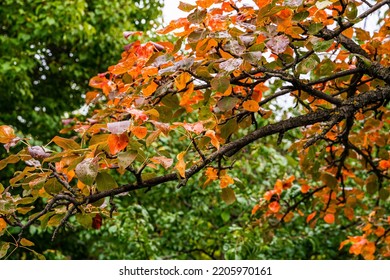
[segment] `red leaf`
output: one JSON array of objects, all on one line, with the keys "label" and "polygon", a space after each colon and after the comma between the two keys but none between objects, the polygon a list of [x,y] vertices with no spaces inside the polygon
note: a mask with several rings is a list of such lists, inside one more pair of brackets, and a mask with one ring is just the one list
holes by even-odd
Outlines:
[{"label": "red leaf", "polygon": [[95,229],[100,229],[102,224],[102,218],[100,214],[96,214],[94,218],[92,220],[92,227]]}]

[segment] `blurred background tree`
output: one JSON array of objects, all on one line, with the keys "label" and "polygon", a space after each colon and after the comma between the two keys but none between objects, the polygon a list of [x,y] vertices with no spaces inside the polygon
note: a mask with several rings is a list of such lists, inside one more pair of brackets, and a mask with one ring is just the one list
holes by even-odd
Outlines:
[{"label": "blurred background tree", "polygon": [[88,91],[88,80],[98,72],[104,72],[107,67],[119,60],[121,51],[124,45],[128,43],[122,36],[123,31],[131,30],[144,31],[156,29],[160,24],[163,4],[163,0],[138,0],[134,1],[118,0],[84,0],[62,1],[27,0],[3,0],[0,9],[0,124],[13,124],[17,130],[36,139],[46,142],[57,132],[64,113],[79,109],[84,102],[83,96]]}]

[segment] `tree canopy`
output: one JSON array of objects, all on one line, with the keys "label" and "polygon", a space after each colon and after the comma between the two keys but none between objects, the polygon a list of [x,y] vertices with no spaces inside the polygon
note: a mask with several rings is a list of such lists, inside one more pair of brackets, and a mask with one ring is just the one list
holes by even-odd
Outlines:
[{"label": "tree canopy", "polygon": [[120,37],[123,31],[132,30],[148,31],[159,26],[157,19],[161,14],[162,2],[157,0],[143,1],[125,1],[121,0],[109,1],[44,1],[4,0],[0,8],[0,82],[1,86],[0,93],[1,98],[0,109],[2,113],[0,117],[0,124],[13,124],[22,132],[35,138],[45,142],[49,140],[56,134],[64,113],[79,109],[84,102],[82,97],[88,89],[88,80],[100,69],[104,69],[118,59],[125,43]]},{"label": "tree canopy", "polygon": [[[390,89],[389,53],[390,49],[390,16],[388,8],[390,0],[378,1],[255,1],[251,4],[230,0],[197,0],[195,5],[181,2],[179,8],[188,13],[187,17],[174,20],[158,32],[162,34],[173,33],[178,39],[175,43],[132,40],[140,31],[129,31],[124,34],[131,42],[126,46],[120,61],[89,80],[92,89],[86,93],[86,103],[97,105],[85,120],[75,120],[59,132],[70,136],[56,136],[45,146],[34,146],[8,125],[0,126],[0,141],[11,154],[0,162],[0,168],[16,163],[20,168],[6,186],[1,186],[0,213],[0,233],[7,238],[0,247],[0,256],[6,256],[11,247],[24,249],[34,244],[24,237],[30,226],[38,224],[44,229],[53,229],[53,238],[68,225],[76,224],[96,229],[117,211],[116,201],[140,190],[147,191],[174,181],[178,189],[187,189],[194,184],[200,188],[219,188],[222,200],[233,208],[240,192],[240,180],[235,175],[244,169],[242,161],[250,151],[271,143],[290,160],[299,162],[298,170],[286,169],[290,173],[278,178],[256,197],[251,213],[253,226],[275,232],[299,219],[305,227],[312,228],[328,225],[338,225],[337,230],[348,232],[347,237],[335,248],[365,259],[390,257],[389,169],[390,165],[389,111]],[[360,24],[363,20],[378,21],[377,28],[374,32],[365,31]],[[262,177],[247,183],[245,188],[261,185]],[[270,155],[258,153],[257,161],[269,161]],[[279,99],[290,100],[280,107]]]}]

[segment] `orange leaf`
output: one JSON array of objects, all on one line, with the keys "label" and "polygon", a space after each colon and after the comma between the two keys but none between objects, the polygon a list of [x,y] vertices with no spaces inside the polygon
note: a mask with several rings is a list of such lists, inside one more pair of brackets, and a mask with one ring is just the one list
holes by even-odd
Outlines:
[{"label": "orange leaf", "polygon": [[215,134],[215,131],[211,130],[207,130],[209,131],[206,131],[205,136],[209,137],[210,139],[211,137],[211,144],[219,150],[220,146],[220,143]]},{"label": "orange leaf", "polygon": [[344,214],[348,219],[352,221],[354,217],[354,209],[352,208],[347,207],[345,208],[344,209]]},{"label": "orange leaf", "polygon": [[294,217],[294,213],[293,212],[289,212],[284,218],[284,222],[290,222],[293,218]]},{"label": "orange leaf", "polygon": [[145,127],[139,126],[135,126],[133,127],[132,127],[131,131],[137,138],[142,139],[147,135],[147,128]]},{"label": "orange leaf", "polygon": [[175,164],[176,171],[177,169],[179,173],[182,178],[186,178],[185,177],[186,164],[184,160],[184,155],[185,157],[186,152],[182,152],[177,155],[177,157],[178,161],[176,165]]},{"label": "orange leaf", "polygon": [[144,96],[148,97],[149,96],[153,94],[156,90],[158,86],[155,82],[152,81],[149,85],[142,90]]},{"label": "orange leaf", "polygon": [[186,88],[187,83],[190,81],[191,77],[191,75],[189,73],[185,72],[181,74],[175,79],[175,84],[178,90],[180,91],[185,88]]},{"label": "orange leaf", "polygon": [[389,169],[390,167],[390,160],[381,160],[379,163],[379,168],[384,169]]},{"label": "orange leaf", "polygon": [[258,204],[256,204],[253,208],[251,212],[252,216],[253,215],[260,209],[260,205]]},{"label": "orange leaf", "polygon": [[196,3],[198,6],[205,9],[211,6],[214,2],[214,0],[197,0]]},{"label": "orange leaf", "polygon": [[317,212],[318,211],[314,211],[314,212],[308,215],[306,219],[307,224],[308,223],[316,216]]},{"label": "orange leaf", "polygon": [[107,139],[108,144],[110,152],[113,155],[117,154],[120,151],[124,150],[127,146],[128,142],[128,138],[127,133],[125,133],[118,135],[114,134],[110,134]]},{"label": "orange leaf", "polygon": [[306,193],[310,190],[310,186],[306,184],[305,184],[301,186],[301,191],[302,193]]},{"label": "orange leaf", "polygon": [[228,185],[233,184],[234,184],[234,180],[227,174],[227,170],[221,170],[220,173],[220,187],[222,188],[226,188]]},{"label": "orange leaf", "polygon": [[4,219],[0,218],[0,232],[2,232],[7,226],[7,224]]},{"label": "orange leaf", "polygon": [[329,224],[333,224],[335,220],[334,214],[329,214],[331,213],[327,214],[324,216],[324,221]]},{"label": "orange leaf", "polygon": [[353,28],[349,28],[345,30],[342,32],[343,35],[349,38],[352,38],[353,36],[354,30]]},{"label": "orange leaf", "polygon": [[211,183],[212,182],[218,179],[218,170],[212,167],[207,167],[205,174],[207,178],[204,184],[203,185],[204,187]]},{"label": "orange leaf", "polygon": [[248,100],[243,103],[243,108],[248,111],[253,112],[257,112],[259,109],[260,108],[258,103],[256,101],[252,100]]},{"label": "orange leaf", "polygon": [[6,144],[13,140],[16,136],[14,133],[14,130],[9,126],[5,125],[1,125],[0,128],[0,143]]},{"label": "orange leaf", "polygon": [[376,236],[377,235],[379,237],[383,236],[385,233],[385,229],[383,227],[379,226],[374,232]]},{"label": "orange leaf", "polygon": [[268,205],[268,207],[271,211],[271,212],[275,213],[279,212],[280,208],[280,204],[276,201],[272,202]]}]

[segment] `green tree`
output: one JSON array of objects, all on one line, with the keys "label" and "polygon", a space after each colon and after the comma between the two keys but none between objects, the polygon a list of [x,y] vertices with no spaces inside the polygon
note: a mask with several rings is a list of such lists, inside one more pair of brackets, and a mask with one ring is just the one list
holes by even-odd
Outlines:
[{"label": "green tree", "polygon": [[[174,31],[179,38],[176,43],[134,41],[128,45],[119,62],[109,67],[106,73],[93,77],[89,84],[95,89],[88,94],[87,103],[100,101],[100,107],[92,111],[89,118],[77,120],[66,129],[75,133],[72,137],[55,136],[48,147],[36,146],[16,136],[13,128],[7,125],[0,126],[0,141],[13,152],[0,162],[0,167],[17,163],[23,165],[6,186],[1,187],[0,212],[0,230],[4,237],[0,251],[3,257],[17,249],[33,246],[33,242],[25,238],[28,231],[37,226],[58,238],[71,224],[97,230],[107,225],[112,233],[125,228],[132,236],[127,250],[110,257],[123,258],[128,250],[139,250],[135,258],[160,258],[158,238],[168,238],[163,256],[182,258],[261,258],[266,256],[255,249],[263,245],[271,255],[304,258],[344,258],[348,252],[354,258],[388,258],[390,254],[389,181],[390,157],[389,153],[390,43],[388,39],[390,17],[388,9],[379,18],[377,31],[371,34],[358,26],[359,21],[374,18],[376,12],[389,4],[388,0],[374,3],[351,1],[254,1],[252,6],[229,0],[198,0],[195,5],[180,3],[180,9],[189,13],[187,17],[173,21],[161,30],[161,35]],[[257,184],[257,193],[242,190],[263,179],[259,177],[243,179],[246,171],[262,161],[272,162],[277,153],[284,156],[284,174],[268,170],[270,180]],[[212,221],[202,217],[203,206],[217,207],[215,192],[231,211],[217,210]],[[205,245],[206,232],[214,228],[229,241],[238,236],[235,246],[227,246],[213,236]],[[124,206],[128,211],[118,225],[110,224],[110,218]],[[169,242],[169,230],[185,237],[190,242]],[[200,215],[200,219],[185,224],[183,205],[187,205],[191,218]],[[276,101],[281,97],[292,100],[283,110]],[[329,232],[329,242],[318,242],[320,232]],[[258,233],[266,244],[246,242],[245,238],[252,242]],[[156,203],[144,208],[143,200],[154,199]],[[202,230],[191,237],[191,228],[197,226]],[[200,204],[195,193],[208,196]],[[284,244],[297,246],[306,249],[298,252]],[[251,210],[243,211],[246,205],[251,201]],[[249,217],[252,233],[247,234]],[[32,207],[35,202],[41,202],[41,207]],[[151,241],[147,239],[149,235],[157,236]]]},{"label": "green tree", "polygon": [[0,123],[12,124],[25,134],[30,134],[35,138],[44,141],[50,140],[57,131],[64,113],[79,109],[83,103],[83,97],[88,89],[88,81],[99,69],[103,71],[119,58],[119,54],[127,41],[121,36],[124,31],[132,30],[147,31],[157,28],[160,23],[158,19],[161,15],[162,1],[157,0],[143,1],[145,0],[131,1],[118,0],[112,1],[88,1],[84,0],[68,1],[16,0],[4,0],[0,8],[0,108]]}]

